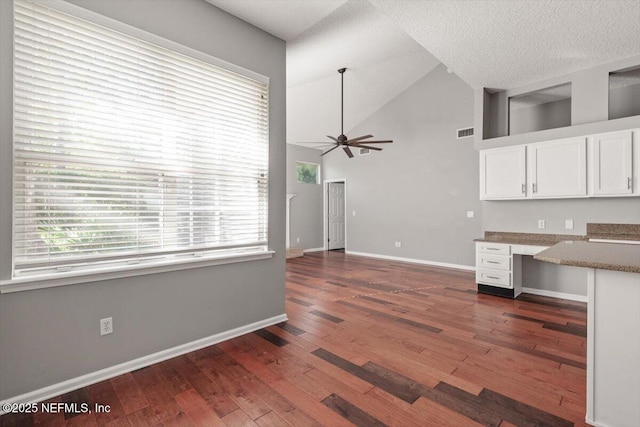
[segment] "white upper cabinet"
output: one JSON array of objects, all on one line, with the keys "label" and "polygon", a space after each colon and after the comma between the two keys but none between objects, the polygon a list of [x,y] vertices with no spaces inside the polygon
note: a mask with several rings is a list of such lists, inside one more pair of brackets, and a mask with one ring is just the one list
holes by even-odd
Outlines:
[{"label": "white upper cabinet", "polygon": [[591,191],[593,196],[616,196],[629,195],[633,193],[633,158],[632,131],[624,131],[597,135],[593,136],[591,142],[591,168],[592,172]]},{"label": "white upper cabinet", "polygon": [[587,197],[587,183],[586,156],[587,152],[586,137],[579,137],[527,145],[527,150],[529,177],[529,190],[532,198],[558,198]]},{"label": "white upper cabinet", "polygon": [[507,147],[483,150],[479,152],[480,158],[480,200],[508,199],[518,199],[526,197],[526,149],[525,145]]}]

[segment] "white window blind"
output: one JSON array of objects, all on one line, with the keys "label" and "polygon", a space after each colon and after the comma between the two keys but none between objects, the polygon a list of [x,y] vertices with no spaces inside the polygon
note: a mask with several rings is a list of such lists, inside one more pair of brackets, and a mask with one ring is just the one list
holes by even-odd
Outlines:
[{"label": "white window blind", "polygon": [[268,177],[268,83],[88,21],[32,1],[15,0],[14,77],[14,274],[67,269],[100,263],[200,255],[208,251],[228,252],[267,249]]}]

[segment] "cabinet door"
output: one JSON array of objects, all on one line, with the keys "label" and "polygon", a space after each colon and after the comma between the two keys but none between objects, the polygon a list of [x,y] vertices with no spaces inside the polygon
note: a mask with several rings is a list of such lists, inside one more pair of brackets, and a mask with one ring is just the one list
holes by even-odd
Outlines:
[{"label": "cabinet door", "polygon": [[632,131],[624,131],[594,136],[592,140],[592,170],[593,174],[592,189],[593,195],[599,196],[631,194],[633,181],[632,170]]},{"label": "cabinet door", "polygon": [[531,198],[550,198],[587,197],[586,148],[586,137],[579,137],[528,145],[529,175]]},{"label": "cabinet door", "polygon": [[481,150],[479,154],[480,160],[480,200],[505,199],[520,199],[526,197],[526,147],[523,145],[509,147]]}]

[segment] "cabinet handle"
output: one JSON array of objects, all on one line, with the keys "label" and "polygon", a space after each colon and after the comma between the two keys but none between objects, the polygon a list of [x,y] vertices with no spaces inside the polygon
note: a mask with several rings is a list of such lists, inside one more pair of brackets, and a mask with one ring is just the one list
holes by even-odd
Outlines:
[{"label": "cabinet handle", "polygon": [[485,249],[495,251],[501,250],[498,248],[493,248],[489,247]]},{"label": "cabinet handle", "polygon": [[489,278],[498,280],[502,279],[500,277],[487,275],[486,277]]},{"label": "cabinet handle", "polygon": [[532,191],[533,193],[537,193],[537,185],[538,184],[534,183],[532,185]]},{"label": "cabinet handle", "polygon": [[632,188],[632,178],[630,177],[627,178],[628,189],[631,190]]},{"label": "cabinet handle", "polygon": [[494,264],[500,264],[500,262],[488,260],[484,261],[487,263]]},{"label": "cabinet handle", "polygon": [[526,184],[522,183],[524,184],[521,184],[522,194],[525,194],[526,192]]}]

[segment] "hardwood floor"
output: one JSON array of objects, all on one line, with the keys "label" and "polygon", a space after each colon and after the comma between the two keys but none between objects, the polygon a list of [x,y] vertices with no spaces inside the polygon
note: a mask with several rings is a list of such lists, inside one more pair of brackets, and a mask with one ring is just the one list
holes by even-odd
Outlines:
[{"label": "hardwood floor", "polygon": [[351,256],[335,252],[319,252],[288,260],[286,310],[290,321],[59,396],[49,402],[109,404],[110,413],[10,415],[0,417],[1,426],[348,426],[560,426],[585,425],[586,304],[528,295],[513,300],[476,294],[473,273]]}]

